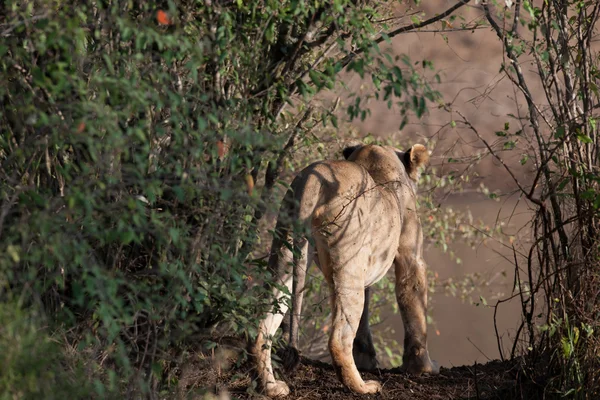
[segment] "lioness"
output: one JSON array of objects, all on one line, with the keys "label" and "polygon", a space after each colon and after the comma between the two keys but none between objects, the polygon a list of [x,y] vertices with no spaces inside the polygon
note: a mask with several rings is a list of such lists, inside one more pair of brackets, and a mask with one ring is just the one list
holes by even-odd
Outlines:
[{"label": "lioness", "polygon": [[[365,299],[365,290],[384,276],[393,263],[395,267],[397,300],[402,314],[405,331],[403,366],[407,372],[416,374],[436,371],[429,357],[427,348],[426,318],[427,296],[426,265],[422,257],[422,230],[416,210],[416,184],[420,168],[429,161],[428,150],[418,143],[405,153],[388,146],[362,145],[345,148],[343,153],[347,161],[323,161],[312,164],[299,173],[292,183],[281,206],[268,264],[279,283],[286,286],[292,294],[292,317],[291,336],[297,331],[297,318],[300,311],[306,270],[316,250],[316,260],[331,291],[332,322],[329,343],[330,354],[339,379],[351,390],[358,393],[376,393],[382,388],[379,382],[362,380],[353,357],[353,342],[360,324],[362,334],[368,334],[368,323],[360,323]],[[285,295],[283,291],[274,288],[273,295],[280,304],[278,312],[271,311],[260,323],[257,338],[251,350],[256,360],[259,384],[269,397],[285,396],[290,392],[285,382],[275,380],[271,362],[271,339],[281,323],[288,306],[281,301]],[[298,227],[305,227],[304,234],[298,234]],[[368,354],[367,358],[374,358],[374,354]],[[296,339],[290,340],[294,346]]]}]

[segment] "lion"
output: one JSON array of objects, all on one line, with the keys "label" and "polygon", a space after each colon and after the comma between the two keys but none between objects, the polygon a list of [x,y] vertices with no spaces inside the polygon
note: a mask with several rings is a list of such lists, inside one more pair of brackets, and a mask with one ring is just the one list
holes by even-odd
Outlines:
[{"label": "lion", "polygon": [[393,264],[395,269],[397,301],[402,315],[405,333],[403,361],[403,369],[411,374],[438,373],[428,354],[426,320],[427,298],[426,265],[422,255],[423,235],[417,211],[416,187],[420,168],[428,163],[429,153],[423,145],[415,144],[405,153],[390,146],[362,145],[348,147],[343,150],[344,160],[316,162],[307,167],[296,176],[284,198],[279,214],[269,260],[269,266],[277,283],[272,293],[279,309],[272,309],[259,324],[257,337],[250,350],[255,360],[259,386],[270,397],[287,396],[290,391],[286,383],[275,379],[271,359],[271,341],[287,310],[283,285],[291,294],[290,346],[297,346],[298,317],[301,309],[306,270],[314,258],[329,287],[332,318],[328,345],[335,370],[342,383],[352,391],[360,394],[375,393],[382,389],[378,381],[364,381],[359,374],[355,359],[367,369],[377,366],[368,323],[368,288],[382,278]]}]

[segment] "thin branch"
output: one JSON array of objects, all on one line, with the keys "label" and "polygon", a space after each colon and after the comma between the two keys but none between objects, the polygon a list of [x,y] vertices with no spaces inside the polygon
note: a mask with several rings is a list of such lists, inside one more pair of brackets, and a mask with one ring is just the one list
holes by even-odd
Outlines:
[{"label": "thin branch", "polygon": [[501,361],[505,361],[504,354],[502,347],[502,342],[501,337],[499,333],[497,321],[497,315],[498,307],[501,303],[502,300],[497,300],[496,304],[494,307],[494,313],[493,317],[495,334],[497,342],[497,345]]},{"label": "thin branch", "polygon": [[2,235],[3,227],[5,219],[9,212],[16,202],[16,201],[22,190],[23,189],[19,190],[16,190],[14,194],[2,205],[0,215],[0,238]]},{"label": "thin branch", "polygon": [[1,31],[0,36],[5,37],[6,37],[10,36],[11,32],[21,25],[23,25],[48,17],[49,13],[50,12],[45,12],[41,14],[30,17],[32,18],[25,19],[21,21],[16,22],[11,25],[7,24],[3,25],[0,25],[0,26],[10,26],[2,32]]},{"label": "thin branch", "polygon": [[483,25],[477,25],[470,27],[468,26],[460,28],[453,28],[440,30],[438,29],[427,29],[419,30],[419,33],[442,33],[440,34],[458,32],[471,31],[483,29],[487,29],[490,27]]},{"label": "thin branch", "polygon": [[523,0],[516,0],[515,4],[515,8],[513,20],[513,24],[511,30],[511,34],[514,36],[518,35],[518,30],[520,15],[520,9],[522,1]]},{"label": "thin branch", "polygon": [[455,110],[456,113],[462,117],[463,122],[469,129],[475,133],[480,140],[486,147],[492,156],[497,159],[509,174],[521,192],[532,202],[542,208],[545,207],[544,203],[539,199],[532,196],[530,192],[525,190],[520,183],[510,168],[506,164],[497,154],[492,148],[489,144],[481,135],[478,131],[459,110]]},{"label": "thin branch", "polygon": [[312,41],[304,44],[302,54],[305,54],[306,52],[322,45],[335,33],[336,29],[336,24],[332,22],[326,31],[319,34],[319,38]]},{"label": "thin branch", "polygon": [[419,13],[418,11],[414,11],[416,12],[409,13],[399,17],[391,17],[373,21],[373,22],[378,23],[385,23],[389,21],[397,20],[401,19],[405,19],[406,17],[415,15]]},{"label": "thin branch", "polygon": [[[448,16],[458,9],[469,3],[472,0],[460,0],[459,2],[445,11],[427,20],[401,27],[389,33],[385,37],[381,36],[374,41],[374,44],[378,44],[384,41],[392,38],[400,34],[427,26],[439,21]],[[365,49],[360,49],[344,57],[339,63],[342,68],[346,66],[357,56],[363,53]]]},{"label": "thin branch", "polygon": [[[310,71],[315,69],[329,54],[335,47],[336,43],[335,42],[330,44],[326,50],[307,68],[302,71],[297,77],[289,80],[289,95],[290,97],[296,93],[298,86],[294,83],[303,79],[308,75]],[[283,102],[278,109],[274,114],[277,119],[287,104],[287,102]],[[337,108],[337,102],[335,106]]]},{"label": "thin branch", "polygon": [[[492,16],[487,2],[483,2],[482,5],[487,19],[490,24],[503,44],[503,50],[511,61],[518,81],[518,86],[526,100],[528,108],[529,119],[535,135],[540,153],[540,159],[547,159],[547,154],[544,152],[545,146],[540,128],[538,117],[545,118],[535,103],[532,95],[529,89],[517,56],[513,51],[513,47],[505,33],[496,22]],[[553,182],[550,170],[547,164],[541,168],[549,189],[549,198],[554,216],[554,221],[563,221],[562,212],[556,195],[556,187]],[[561,248],[565,255],[569,254],[567,234],[565,230],[562,229],[558,231],[561,244]],[[514,83],[514,79],[505,67],[506,74]],[[545,205],[541,202],[538,204],[540,208],[545,209]]]},{"label": "thin branch", "polygon": [[313,113],[314,109],[313,107],[309,107],[299,121],[289,137],[287,143],[279,154],[275,164],[269,163],[265,179],[265,187],[267,190],[271,190],[283,167],[283,163],[293,145],[298,134],[303,128],[304,125]]},{"label": "thin branch", "polygon": [[492,361],[475,343],[468,337],[467,336],[467,340],[474,346],[476,350],[478,350],[480,354],[484,356],[488,361]]}]

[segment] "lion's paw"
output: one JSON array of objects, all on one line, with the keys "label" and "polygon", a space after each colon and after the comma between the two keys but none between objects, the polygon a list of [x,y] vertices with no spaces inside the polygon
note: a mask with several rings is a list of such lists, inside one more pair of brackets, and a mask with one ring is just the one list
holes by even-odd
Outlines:
[{"label": "lion's paw", "polygon": [[363,394],[371,394],[380,392],[382,387],[380,382],[373,380],[369,380],[364,382],[364,390]]},{"label": "lion's paw", "polygon": [[439,366],[436,362],[431,360],[427,351],[423,351],[419,350],[414,352],[413,354],[409,353],[412,357],[406,357],[401,368],[403,371],[413,375],[430,374],[435,375],[439,374]]},{"label": "lion's paw", "polygon": [[285,382],[281,381],[271,382],[266,384],[265,391],[266,395],[271,398],[282,397],[289,395],[290,391],[289,387]]}]

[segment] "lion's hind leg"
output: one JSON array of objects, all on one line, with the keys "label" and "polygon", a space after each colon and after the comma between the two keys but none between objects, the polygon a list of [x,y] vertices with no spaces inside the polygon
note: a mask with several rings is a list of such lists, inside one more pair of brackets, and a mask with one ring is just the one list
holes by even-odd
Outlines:
[{"label": "lion's hind leg", "polygon": [[375,381],[363,381],[355,364],[352,350],[354,341],[358,328],[363,309],[364,299],[364,287],[360,286],[335,285],[335,278],[334,283],[335,287],[332,288],[332,328],[329,341],[329,347],[336,372],[343,384],[353,391],[360,394],[375,393],[379,392],[381,388],[380,383]]},{"label": "lion's hind leg", "polygon": [[295,252],[294,256],[293,281],[291,307],[288,314],[289,320],[287,336],[284,329],[284,338],[288,343],[288,345],[278,350],[277,354],[281,360],[286,374],[293,374],[300,364],[299,339],[299,327],[307,272],[313,260],[314,251],[307,238],[297,238],[294,239],[294,246]]},{"label": "lion's hind leg", "polygon": [[[272,351],[272,338],[281,324],[288,307],[287,302],[284,301],[285,293],[277,287],[274,287],[272,297],[279,306],[277,310],[271,309],[264,319],[260,321],[256,340],[251,348],[251,351],[256,360],[256,371],[260,388],[270,397],[277,397],[289,395],[290,390],[286,383],[275,379],[273,370],[271,357]],[[268,264],[275,274],[275,278],[279,285],[287,287],[288,292],[292,290],[293,277],[291,267],[293,260],[292,252],[278,240],[274,240],[272,253]]]},{"label": "lion's hind leg", "polygon": [[[252,352],[256,359],[257,373],[260,386],[265,392],[266,396],[272,397],[287,396],[290,391],[286,383],[275,379],[271,360],[272,346],[272,339],[283,319],[285,311],[283,309],[287,307],[282,300],[279,313],[271,312],[260,322],[258,332],[257,338],[252,349]],[[290,277],[290,288],[291,290],[291,275]],[[281,293],[275,293],[276,296]]]},{"label": "lion's hind leg", "polygon": [[427,328],[426,323],[427,301],[427,286],[426,267],[423,260],[413,255],[409,250],[399,254],[395,260],[396,286],[396,295],[404,326],[405,332],[403,362],[402,368],[407,372],[416,375],[424,373],[439,373],[439,369],[430,359],[427,347]]},{"label": "lion's hind leg", "polygon": [[360,321],[357,333],[353,343],[353,356],[355,363],[360,371],[370,371],[374,370],[378,367],[378,363],[369,324],[369,314],[370,288],[365,288],[364,293],[365,297],[362,315]]}]

